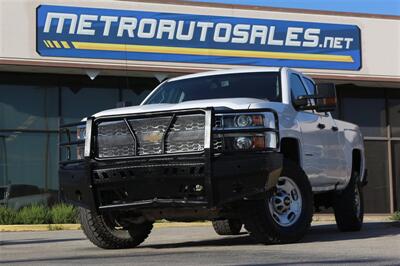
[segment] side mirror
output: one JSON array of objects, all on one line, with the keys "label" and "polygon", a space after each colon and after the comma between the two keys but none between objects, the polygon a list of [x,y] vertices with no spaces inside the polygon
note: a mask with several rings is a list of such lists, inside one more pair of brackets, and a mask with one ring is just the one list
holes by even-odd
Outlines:
[{"label": "side mirror", "polygon": [[315,97],[316,101],[315,110],[318,112],[328,112],[333,111],[337,108],[337,104],[336,89],[334,84],[332,83],[321,83],[316,86],[316,93]]},{"label": "side mirror", "polygon": [[298,109],[303,110],[308,106],[309,101],[307,96],[301,96],[299,97],[293,101],[293,105]]}]

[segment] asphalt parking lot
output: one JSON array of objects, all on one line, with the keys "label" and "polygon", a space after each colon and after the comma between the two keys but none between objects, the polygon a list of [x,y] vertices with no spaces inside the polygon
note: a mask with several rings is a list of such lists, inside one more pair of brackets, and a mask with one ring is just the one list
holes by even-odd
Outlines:
[{"label": "asphalt parking lot", "polygon": [[236,236],[223,237],[216,235],[211,227],[207,226],[160,228],[154,229],[151,235],[143,245],[136,249],[120,250],[102,250],[92,245],[84,236],[81,231],[17,232],[0,233],[0,263],[7,265],[149,265],[286,265],[302,264],[323,265],[329,264],[334,265],[340,264],[353,265],[400,265],[400,227],[399,223],[379,222],[372,222],[366,223],[362,231],[353,233],[339,233],[333,223],[319,223],[313,224],[310,232],[301,243],[282,245],[265,245],[255,244],[247,234]]}]

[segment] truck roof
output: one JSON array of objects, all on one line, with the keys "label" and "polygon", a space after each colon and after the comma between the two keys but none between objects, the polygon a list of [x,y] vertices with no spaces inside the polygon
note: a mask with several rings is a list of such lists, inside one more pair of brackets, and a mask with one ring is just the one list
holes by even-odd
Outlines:
[{"label": "truck roof", "polygon": [[187,79],[209,76],[211,76],[229,74],[246,73],[267,72],[278,72],[282,69],[279,67],[241,67],[237,68],[229,69],[224,70],[210,71],[193,74],[186,75],[170,79],[168,82]]}]

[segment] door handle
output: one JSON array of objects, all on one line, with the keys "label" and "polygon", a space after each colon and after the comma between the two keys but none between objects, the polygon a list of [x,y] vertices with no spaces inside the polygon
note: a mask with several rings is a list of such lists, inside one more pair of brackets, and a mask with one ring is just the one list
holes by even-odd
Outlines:
[{"label": "door handle", "polygon": [[334,132],[338,131],[338,127],[334,126],[333,125],[331,129],[333,130],[331,131],[336,131]]},{"label": "door handle", "polygon": [[321,123],[319,123],[317,127],[322,130],[323,129],[325,129],[326,125]]}]

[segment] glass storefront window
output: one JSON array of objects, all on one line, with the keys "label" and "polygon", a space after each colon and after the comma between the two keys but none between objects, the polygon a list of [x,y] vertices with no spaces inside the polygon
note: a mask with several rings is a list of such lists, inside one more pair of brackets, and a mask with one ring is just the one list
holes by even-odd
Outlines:
[{"label": "glass storefront window", "polygon": [[41,130],[58,130],[58,91],[57,87],[33,82],[33,84],[29,84],[29,75],[25,76],[15,75],[15,79],[20,78],[25,79],[23,83],[10,80],[14,75],[9,75],[4,81],[0,82],[0,89],[1,93],[0,102],[0,129]]},{"label": "glass storefront window", "polygon": [[122,92],[122,100],[129,103],[133,106],[138,105],[144,100],[151,91],[152,90],[141,90],[139,91],[131,89],[123,89]]},{"label": "glass storefront window", "polygon": [[398,142],[394,142],[393,147],[394,166],[394,172],[395,180],[396,188],[395,186],[396,198],[396,204],[397,210],[400,210],[400,141],[396,141]]},{"label": "glass storefront window", "polygon": [[127,80],[127,84],[126,85],[130,88],[126,89],[122,89],[122,101],[127,102],[134,106],[135,105],[139,105],[146,97],[151,91],[159,85],[159,82],[155,79],[149,78],[137,79],[133,79],[131,78]]},{"label": "glass storefront window", "polygon": [[58,157],[56,151],[57,147],[58,133],[25,133],[14,131],[16,132],[0,133],[0,179],[1,185],[17,184],[34,185],[42,189],[49,189],[58,190],[58,168],[57,170]]},{"label": "glass storefront window", "polygon": [[389,95],[388,103],[389,115],[389,122],[391,127],[391,131],[392,137],[400,137],[400,91],[394,91],[393,89]]},{"label": "glass storefront window", "polygon": [[119,84],[118,80],[113,82],[103,77],[101,78],[97,78],[93,81],[88,80],[88,77],[80,77],[78,78],[74,78],[68,82],[72,84],[63,85],[61,88],[61,109],[62,123],[67,123],[78,122],[83,118],[94,114],[97,112],[107,109],[115,108],[119,100]]},{"label": "glass storefront window", "polygon": [[[35,74],[0,72],[0,196],[4,196],[4,191],[11,190],[20,195],[30,193],[41,193],[43,197],[35,197],[47,202],[56,200],[58,196],[58,123],[68,123],[80,121],[82,118],[107,109],[115,108],[119,101],[128,101],[138,105],[158,83],[156,79],[99,76],[93,82],[88,76],[44,74]],[[29,196],[24,204],[31,204]]]},{"label": "glass storefront window", "polygon": [[389,182],[388,163],[387,141],[365,141],[366,165],[367,170],[368,168],[368,185],[364,189],[364,193],[365,213],[386,213],[390,212],[390,197]]},{"label": "glass storefront window", "polygon": [[362,132],[364,136],[385,137],[387,133],[386,126],[385,98],[342,98],[342,118],[346,121],[348,121],[359,125]]}]

